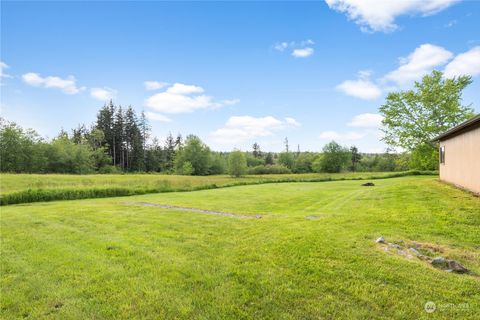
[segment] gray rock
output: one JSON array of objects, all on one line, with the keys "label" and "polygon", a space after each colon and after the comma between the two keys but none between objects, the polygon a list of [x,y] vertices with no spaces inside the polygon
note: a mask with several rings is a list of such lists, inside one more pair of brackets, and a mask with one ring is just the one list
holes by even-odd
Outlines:
[{"label": "gray rock", "polygon": [[397,244],[391,244],[392,247],[400,250],[401,249],[403,248],[399,245]]},{"label": "gray rock", "polygon": [[421,256],[421,253],[417,250],[414,248],[409,248],[409,251],[416,256]]},{"label": "gray rock", "polygon": [[470,271],[458,262],[454,260],[447,260],[447,267],[449,271],[457,273],[467,273]]},{"label": "gray rock", "polygon": [[380,237],[376,240],[376,243],[380,243],[385,244],[386,242],[385,238],[382,236]]},{"label": "gray rock", "polygon": [[443,257],[435,257],[431,262],[431,263],[434,267],[441,268],[445,268],[447,265],[447,260]]}]

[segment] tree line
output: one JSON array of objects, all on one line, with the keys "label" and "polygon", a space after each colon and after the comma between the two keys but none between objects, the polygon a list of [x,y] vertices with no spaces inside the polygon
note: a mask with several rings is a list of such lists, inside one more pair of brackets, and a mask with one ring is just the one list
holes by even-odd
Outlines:
[{"label": "tree line", "polygon": [[285,142],[285,151],[279,153],[262,151],[259,143],[254,143],[251,151],[214,152],[195,135],[188,135],[184,140],[180,134],[175,137],[170,133],[163,142],[156,137],[150,138],[150,127],[143,113],[137,114],[131,106],[123,108],[110,102],[102,107],[98,112],[96,121],[89,127],[82,124],[69,133],[63,130],[49,142],[31,129],[24,129],[18,125],[4,119],[0,119],[0,168],[2,172],[33,173],[71,173],[75,174],[137,172],[156,172],[187,175],[201,175],[228,174],[234,175],[253,174],[270,174],[353,171],[399,171],[408,169],[407,160],[402,155],[392,154],[361,154],[356,147],[346,148],[333,141],[327,144],[320,153],[310,152],[290,151],[287,138]]},{"label": "tree line", "polygon": [[393,147],[400,147],[404,153],[362,154],[355,145],[348,148],[333,141],[325,145],[321,152],[301,152],[299,147],[293,152],[286,137],[284,152],[262,152],[259,143],[254,143],[250,151],[214,152],[195,135],[189,135],[184,140],[180,134],[175,137],[169,134],[164,142],[155,137],[150,137],[150,127],[143,112],[138,115],[131,106],[124,108],[114,105],[112,100],[98,111],[96,121],[89,127],[80,125],[69,133],[63,130],[51,142],[44,139],[31,129],[25,129],[4,119],[0,119],[0,171],[5,172],[48,173],[78,173],[157,172],[188,175],[208,175],[229,173],[238,176],[246,173],[263,174],[357,171],[402,171],[410,169],[433,170],[438,169],[438,144],[432,140],[437,135],[473,116],[474,112],[470,105],[462,106],[462,92],[472,81],[470,75],[444,79],[442,72],[435,71],[427,75],[410,90],[389,93],[379,111],[383,118],[384,142]]}]

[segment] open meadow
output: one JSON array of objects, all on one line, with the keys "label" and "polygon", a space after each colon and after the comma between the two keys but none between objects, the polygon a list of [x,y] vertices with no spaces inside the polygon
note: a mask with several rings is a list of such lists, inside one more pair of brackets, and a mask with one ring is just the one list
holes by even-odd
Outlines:
[{"label": "open meadow", "polygon": [[[434,176],[409,176],[387,179],[372,180],[376,186],[363,188],[361,181],[270,183],[185,192],[174,192],[99,199],[29,203],[1,207],[1,319],[334,319],[474,319],[478,319],[480,304],[480,198],[442,183]],[[413,246],[427,256],[441,256],[458,261],[472,271],[468,274],[457,274],[434,268],[426,261],[374,241],[382,235],[389,242],[406,248]],[[33,179],[24,179],[24,184],[2,184],[2,192],[22,190],[36,185]],[[43,182],[50,187],[70,186],[69,176],[59,176]],[[78,177],[76,187],[109,177]],[[427,313],[423,306],[430,301],[437,305],[434,314]],[[137,183],[153,181],[156,176],[141,175]],[[228,177],[197,178],[228,182]],[[196,177],[185,177],[192,186]]]},{"label": "open meadow", "polygon": [[378,179],[401,176],[427,174],[437,174],[433,171],[415,171],[401,172],[369,172],[286,174],[251,175],[235,178],[229,175],[193,176],[158,174],[99,174],[85,175],[63,174],[2,174],[0,178],[0,205],[44,201],[110,197],[154,193],[211,189],[232,186],[284,182],[316,182],[342,180],[351,180]]}]

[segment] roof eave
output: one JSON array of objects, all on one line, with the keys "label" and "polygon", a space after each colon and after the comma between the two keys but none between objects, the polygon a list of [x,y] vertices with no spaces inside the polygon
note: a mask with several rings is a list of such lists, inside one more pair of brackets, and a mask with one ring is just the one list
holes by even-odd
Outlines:
[{"label": "roof eave", "polygon": [[436,142],[442,140],[442,139],[450,136],[453,135],[458,132],[471,126],[473,126],[478,123],[480,124],[480,113],[472,118],[448,130],[444,133],[438,136],[431,140],[432,142]]}]

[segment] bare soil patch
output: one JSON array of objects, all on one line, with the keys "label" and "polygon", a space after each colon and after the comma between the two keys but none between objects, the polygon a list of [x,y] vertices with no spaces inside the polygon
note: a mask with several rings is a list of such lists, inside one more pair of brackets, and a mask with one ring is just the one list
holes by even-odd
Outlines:
[{"label": "bare soil patch", "polygon": [[228,217],[244,219],[261,219],[263,215],[244,215],[240,214],[223,212],[208,210],[193,208],[178,206],[162,204],[158,204],[143,202],[130,202],[124,204],[128,205],[132,205],[152,207],[164,209],[172,209],[176,210],[192,212],[204,214],[214,215]]}]

